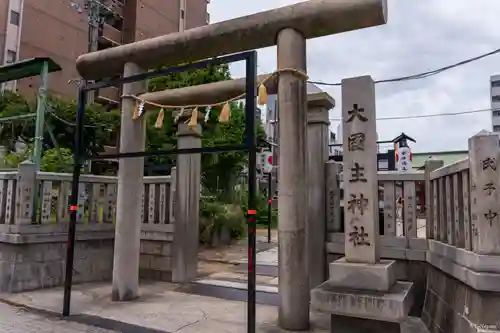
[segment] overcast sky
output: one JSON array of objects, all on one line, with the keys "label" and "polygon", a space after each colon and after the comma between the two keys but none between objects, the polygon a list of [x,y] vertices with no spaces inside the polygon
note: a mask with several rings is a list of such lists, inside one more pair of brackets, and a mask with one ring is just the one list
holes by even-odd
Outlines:
[{"label": "overcast sky", "polygon": [[[499,47],[500,31],[498,23],[500,15],[500,0],[389,0],[389,21],[387,25],[307,41],[308,71],[310,81],[339,82],[343,78],[370,75],[376,80],[408,75],[434,69],[491,51]],[[410,82],[377,84],[377,117],[405,116],[466,111],[490,107],[489,77],[500,72],[500,55],[494,55],[485,59],[451,70],[430,78]],[[467,115],[451,116],[422,119],[388,120],[376,122],[380,140],[390,140],[403,131],[417,140],[412,150],[422,152],[467,149],[467,138],[483,129],[491,130],[491,111]],[[212,23],[296,3],[301,0],[211,0],[209,7]],[[259,50],[259,73],[273,72],[276,68],[276,48]],[[322,87],[337,100],[337,107],[330,112],[330,118],[338,118],[340,114],[340,88]],[[245,76],[241,66],[233,66],[232,71],[233,77]],[[336,131],[338,122],[332,121],[332,130]]]}]

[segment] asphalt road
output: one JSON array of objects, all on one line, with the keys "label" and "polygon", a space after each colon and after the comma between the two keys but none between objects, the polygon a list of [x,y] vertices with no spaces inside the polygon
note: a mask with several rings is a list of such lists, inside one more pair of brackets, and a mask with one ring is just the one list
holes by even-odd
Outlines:
[{"label": "asphalt road", "polygon": [[52,318],[48,318],[42,315],[32,313],[25,310],[0,303],[0,333],[73,333],[112,333],[113,331],[106,330],[94,327]]}]

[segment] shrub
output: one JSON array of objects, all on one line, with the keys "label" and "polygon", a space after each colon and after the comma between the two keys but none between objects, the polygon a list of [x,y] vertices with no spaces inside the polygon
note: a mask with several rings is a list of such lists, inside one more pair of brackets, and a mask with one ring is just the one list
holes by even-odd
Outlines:
[{"label": "shrub", "polygon": [[227,243],[242,236],[245,230],[245,217],[239,205],[223,203],[212,198],[205,197],[201,200],[200,213],[199,237],[202,244],[217,245],[220,243]]},{"label": "shrub", "polygon": [[[265,193],[262,191],[257,193],[256,204],[256,213],[257,224],[263,226],[263,225],[267,226],[268,222],[268,199]],[[243,212],[247,212],[248,208],[248,191],[246,186],[240,188],[240,199],[241,207]],[[274,229],[277,226],[278,218],[277,212],[274,208],[271,213],[271,225]]]}]

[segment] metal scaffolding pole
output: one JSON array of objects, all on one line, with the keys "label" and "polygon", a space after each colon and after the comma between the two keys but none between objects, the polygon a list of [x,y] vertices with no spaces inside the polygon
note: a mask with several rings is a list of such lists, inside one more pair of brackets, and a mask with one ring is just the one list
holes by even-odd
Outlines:
[{"label": "metal scaffolding pole", "polygon": [[44,129],[46,106],[47,95],[48,79],[48,63],[44,62],[40,73],[41,81],[37,97],[36,120],[35,135],[33,157],[33,161],[36,167],[36,170],[40,170],[40,166],[43,146]]}]

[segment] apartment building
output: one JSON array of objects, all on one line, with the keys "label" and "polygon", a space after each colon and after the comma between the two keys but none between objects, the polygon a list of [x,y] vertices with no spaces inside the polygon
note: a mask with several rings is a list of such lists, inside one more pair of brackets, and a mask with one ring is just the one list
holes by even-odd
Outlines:
[{"label": "apartment building", "polygon": [[[88,0],[0,0],[0,64],[6,64],[35,57],[50,57],[62,67],[62,71],[50,75],[49,90],[56,94],[71,97],[76,96],[76,85],[67,82],[78,77],[74,62],[78,56],[88,51],[89,30],[88,21]],[[207,11],[208,0],[137,0],[137,17],[135,27],[135,39],[140,40],[196,27],[210,23]],[[98,28],[98,49],[104,49],[122,44],[124,0],[100,0],[101,3],[112,9],[115,15],[107,15],[104,24]],[[13,84],[23,95],[34,96],[38,87],[38,78],[27,78]],[[116,103],[119,89],[112,87],[97,91],[96,101],[108,104]]]},{"label": "apartment building", "polygon": [[490,95],[491,107],[492,131],[500,135],[500,75],[495,75],[490,77]]}]

